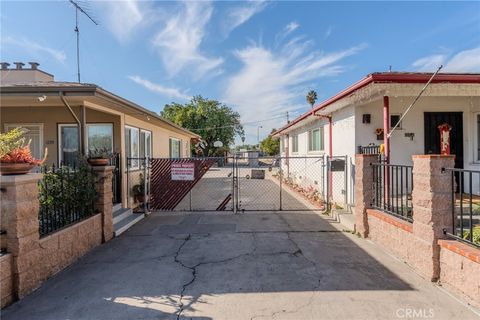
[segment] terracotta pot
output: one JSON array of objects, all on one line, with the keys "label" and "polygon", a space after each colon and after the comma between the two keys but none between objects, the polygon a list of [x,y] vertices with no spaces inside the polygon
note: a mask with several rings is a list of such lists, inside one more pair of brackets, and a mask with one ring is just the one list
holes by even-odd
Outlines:
[{"label": "terracotta pot", "polygon": [[0,163],[0,174],[3,175],[13,175],[26,174],[36,166],[35,164],[25,163]]},{"label": "terracotta pot", "polygon": [[92,166],[104,166],[108,165],[109,161],[109,159],[103,158],[90,158],[86,160],[88,161],[88,163]]}]

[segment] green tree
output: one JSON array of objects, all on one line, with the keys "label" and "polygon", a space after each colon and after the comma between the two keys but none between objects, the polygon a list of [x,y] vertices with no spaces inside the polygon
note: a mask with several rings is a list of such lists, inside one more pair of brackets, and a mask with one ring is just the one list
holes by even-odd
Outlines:
[{"label": "green tree", "polygon": [[280,152],[280,139],[273,137],[272,135],[276,130],[277,129],[272,129],[271,134],[263,140],[260,143],[260,149],[266,154],[270,156],[278,155]]},{"label": "green tree", "polygon": [[[161,116],[174,123],[190,130],[200,135],[204,144],[203,155],[208,156],[221,156],[227,147],[234,143],[235,137],[237,134],[244,140],[244,131],[240,121],[240,117],[239,113],[234,111],[228,106],[216,100],[207,99],[200,96],[195,96],[186,104],[171,103],[166,105],[161,113]],[[225,148],[214,148],[214,141],[221,141]]]},{"label": "green tree", "polygon": [[307,93],[306,100],[306,101],[311,105],[312,109],[317,99],[317,93],[313,90],[311,90]]}]

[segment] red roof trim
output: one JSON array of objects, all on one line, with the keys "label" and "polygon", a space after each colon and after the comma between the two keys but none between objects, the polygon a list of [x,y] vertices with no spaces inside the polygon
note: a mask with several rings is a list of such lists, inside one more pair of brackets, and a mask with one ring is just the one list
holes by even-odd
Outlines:
[{"label": "red roof trim", "polygon": [[[402,73],[388,72],[386,73],[372,73],[334,96],[326,100],[309,111],[303,114],[294,120],[278,130],[273,134],[278,134],[301,121],[316,112],[339,100],[364,87],[371,83],[426,83],[432,75],[432,73]],[[480,84],[480,74],[438,74],[432,81],[432,83],[446,83]]]}]

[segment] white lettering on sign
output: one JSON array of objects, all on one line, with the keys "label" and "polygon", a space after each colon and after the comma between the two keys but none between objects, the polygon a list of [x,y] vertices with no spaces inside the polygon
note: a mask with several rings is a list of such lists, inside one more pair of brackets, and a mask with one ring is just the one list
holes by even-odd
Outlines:
[{"label": "white lettering on sign", "polygon": [[189,162],[191,163],[172,163],[171,166],[171,179],[175,181],[192,181],[194,180],[195,172],[195,167],[194,163]]}]

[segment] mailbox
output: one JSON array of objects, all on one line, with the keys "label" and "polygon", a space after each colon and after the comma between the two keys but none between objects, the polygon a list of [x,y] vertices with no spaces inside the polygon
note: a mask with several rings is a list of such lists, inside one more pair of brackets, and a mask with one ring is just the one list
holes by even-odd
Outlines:
[{"label": "mailbox", "polygon": [[343,159],[335,159],[330,161],[330,170],[333,172],[344,171],[345,169],[345,160]]}]

